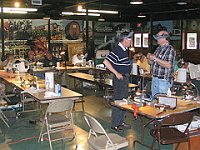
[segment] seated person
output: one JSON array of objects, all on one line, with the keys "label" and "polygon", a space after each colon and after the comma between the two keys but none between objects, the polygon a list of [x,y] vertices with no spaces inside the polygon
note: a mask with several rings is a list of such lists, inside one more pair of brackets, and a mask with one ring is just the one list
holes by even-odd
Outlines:
[{"label": "seated person", "polygon": [[34,51],[33,50],[29,50],[31,51],[28,51],[27,55],[25,57],[26,61],[25,62],[25,66],[28,67],[28,65],[31,70],[33,69],[36,62],[35,55]]},{"label": "seated person", "polygon": [[141,70],[142,68],[144,72],[144,74],[149,74],[150,72],[150,66],[146,57],[143,53],[142,55],[142,52],[138,52],[133,56],[135,61]]},{"label": "seated person", "polygon": [[51,67],[56,66],[58,61],[57,62],[57,58],[53,56],[50,52],[48,52],[42,62],[43,62],[43,67]]},{"label": "seated person", "polygon": [[35,58],[35,54],[33,50],[30,50],[27,55],[26,59],[29,63],[33,63],[36,62]]},{"label": "seated person", "polygon": [[72,64],[77,66],[81,66],[83,63],[83,56],[84,58],[83,53],[82,51],[79,51],[77,54],[72,57]]},{"label": "seated person", "polygon": [[8,53],[7,55],[6,53],[6,60],[3,61],[3,67],[6,67],[11,69],[12,68],[14,63],[15,63],[15,59],[13,55],[13,54]]}]

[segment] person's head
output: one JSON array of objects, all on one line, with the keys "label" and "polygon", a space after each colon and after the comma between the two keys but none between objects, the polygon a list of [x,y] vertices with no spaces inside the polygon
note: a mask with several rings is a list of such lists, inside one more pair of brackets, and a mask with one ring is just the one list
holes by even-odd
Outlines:
[{"label": "person's head", "polygon": [[14,60],[14,58],[13,54],[8,53],[7,55],[6,53],[6,59],[8,60],[12,60],[10,61]]},{"label": "person's head", "polygon": [[52,54],[48,52],[46,55],[46,57],[49,61],[50,60],[54,57],[53,56]]},{"label": "person's head", "polygon": [[170,37],[169,33],[165,30],[161,30],[155,35],[153,35],[154,39],[158,41],[157,42],[159,45],[163,45],[169,42]]},{"label": "person's head", "polygon": [[121,33],[120,37],[119,38],[119,42],[126,48],[131,46],[132,44],[132,38],[133,32],[129,32],[131,33]]},{"label": "person's head", "polygon": [[77,54],[76,54],[78,59],[81,60],[83,57],[83,51],[78,51]]},{"label": "person's head", "polygon": [[29,59],[33,59],[35,55],[34,51],[30,50],[28,53],[28,57]]},{"label": "person's head", "polygon": [[136,52],[136,55],[135,53],[134,57],[136,60],[141,60],[143,57],[144,56],[142,52],[138,51],[140,52]]}]

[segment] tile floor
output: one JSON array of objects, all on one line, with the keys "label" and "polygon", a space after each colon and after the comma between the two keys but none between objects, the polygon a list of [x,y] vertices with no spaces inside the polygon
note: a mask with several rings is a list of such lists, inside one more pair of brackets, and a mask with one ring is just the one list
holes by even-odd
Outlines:
[{"label": "tile floor", "polygon": [[[4,123],[0,119],[0,150],[48,150],[49,146],[48,141],[44,140],[43,142],[38,143],[37,140],[39,133],[41,125],[40,120],[41,116],[41,112],[24,113],[20,115],[18,119],[15,118],[15,111],[7,111],[4,113],[8,116],[10,128],[7,128]],[[85,102],[84,104],[85,108],[85,112],[89,113],[95,117],[103,126],[108,132],[112,132],[110,129],[111,112],[111,108],[102,97],[102,92],[99,88],[96,93],[90,89],[84,89],[84,98]],[[87,146],[87,137],[89,129],[86,124],[83,117],[84,112],[81,109],[81,104],[76,104],[74,115],[75,125],[76,123],[78,150],[84,150],[88,149]],[[141,128],[140,119],[134,119],[132,113],[127,113],[126,121],[132,125],[132,128],[124,131],[121,135],[128,138],[129,146],[124,150],[130,150],[134,149],[133,146],[133,141],[140,138],[141,134]],[[71,141],[60,141],[53,143],[53,148],[56,150],[72,150],[76,148],[76,144],[73,140]],[[149,134],[149,127],[145,133],[145,143],[150,144],[152,140],[151,136]],[[145,150],[147,149],[137,144],[135,150]],[[172,150],[172,146],[163,146],[161,150]],[[33,121],[35,121],[36,119],[36,125]]]}]

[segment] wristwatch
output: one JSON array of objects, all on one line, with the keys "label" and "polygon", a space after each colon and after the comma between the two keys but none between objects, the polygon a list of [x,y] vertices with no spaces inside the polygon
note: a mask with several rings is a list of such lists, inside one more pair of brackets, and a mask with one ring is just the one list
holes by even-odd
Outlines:
[{"label": "wristwatch", "polygon": [[155,62],[157,62],[157,60],[155,59],[152,60]]}]

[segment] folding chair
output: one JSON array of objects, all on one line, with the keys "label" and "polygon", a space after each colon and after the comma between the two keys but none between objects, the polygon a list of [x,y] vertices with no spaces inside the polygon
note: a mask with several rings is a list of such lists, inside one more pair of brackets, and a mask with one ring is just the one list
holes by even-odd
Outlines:
[{"label": "folding chair", "polygon": [[85,120],[90,128],[90,129],[88,137],[88,144],[90,149],[101,150],[115,150],[128,146],[128,140],[126,138],[122,137],[117,134],[113,133],[108,133],[108,135],[102,126],[95,118],[88,114],[85,114],[84,117]]},{"label": "folding chair", "polygon": [[10,127],[8,124],[8,119],[7,118],[2,111],[1,109],[0,112],[0,117],[4,123],[5,123],[8,128]]},{"label": "folding chair", "polygon": [[[9,100],[5,94],[5,85],[1,83],[0,84],[0,99],[1,103],[6,103],[7,104],[5,100],[8,100],[9,102]],[[1,120],[5,123],[7,127],[9,127],[8,123],[8,119],[4,114],[2,110],[2,109],[6,107],[2,106],[0,108],[0,116]]]},{"label": "folding chair", "polygon": [[41,106],[39,102],[32,98],[28,96],[26,91],[22,91],[21,93],[20,91],[20,96],[22,109],[21,111],[17,113],[17,117],[18,117],[20,113],[28,112],[37,111],[41,109]]},{"label": "folding chair", "polygon": [[[59,99],[49,104],[46,111],[42,126],[38,140],[38,143],[40,140],[43,141],[43,136],[47,134],[50,147],[51,150],[53,149],[52,146],[52,142],[57,141],[63,139],[67,139],[69,134],[68,133],[67,131],[72,131],[72,137],[69,139],[74,139],[75,137],[75,143],[76,141],[76,136],[75,127],[73,119],[72,111],[74,102],[73,100]],[[57,138],[52,139],[51,135],[52,136],[57,134],[55,133],[59,134]],[[46,125],[46,132],[44,132],[44,128]]]},{"label": "folding chair", "polygon": [[[156,141],[158,144],[158,149],[161,150],[160,145],[177,144],[175,149],[177,149],[180,143],[183,142],[188,142],[188,149],[190,149],[190,145],[188,129],[192,121],[193,117],[192,113],[188,112],[183,112],[185,113],[179,113],[168,115],[169,116],[162,118],[164,119],[156,120],[155,120],[153,129],[151,129],[150,134],[153,138],[153,141],[151,146],[145,145],[145,144],[138,141],[133,142],[135,147],[135,143],[138,143],[142,145],[151,149],[156,149],[155,147]],[[177,129],[177,125],[185,125],[185,129],[182,131],[181,131]]]}]

